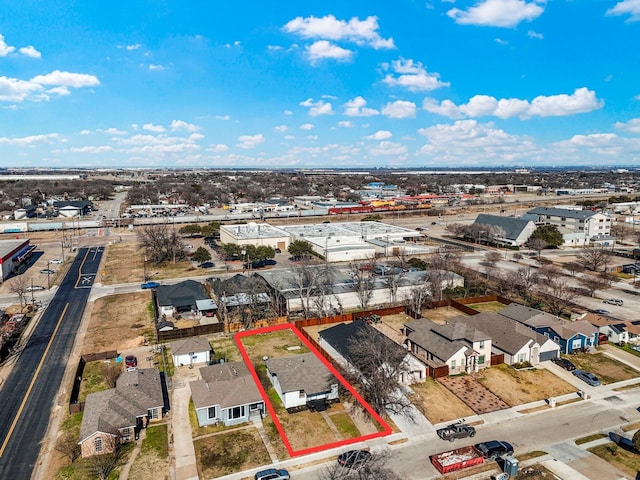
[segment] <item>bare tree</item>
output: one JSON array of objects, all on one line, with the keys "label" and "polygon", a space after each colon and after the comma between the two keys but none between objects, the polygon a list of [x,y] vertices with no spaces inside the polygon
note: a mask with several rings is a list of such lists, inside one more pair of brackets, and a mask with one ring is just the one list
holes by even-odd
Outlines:
[{"label": "bare tree", "polygon": [[424,284],[412,288],[404,300],[405,305],[417,314],[421,314],[421,311],[432,301],[432,297],[431,290],[426,284]]},{"label": "bare tree", "polygon": [[397,295],[398,289],[401,283],[405,276],[404,270],[398,269],[384,276],[389,290],[390,298],[390,304],[394,306],[397,302]]},{"label": "bare tree", "polygon": [[577,272],[578,273],[584,271],[584,267],[581,263],[573,261],[575,262],[567,262],[564,266],[567,271],[569,271],[572,276],[575,276]]},{"label": "bare tree", "polygon": [[89,475],[96,476],[101,480],[106,480],[113,471],[121,465],[124,459],[124,450],[122,447],[120,436],[113,437],[109,436],[102,436],[102,442],[103,450],[110,453],[95,454],[86,460],[86,465]]},{"label": "bare tree", "polygon": [[74,432],[66,432],[59,437],[56,441],[55,446],[55,450],[63,454],[72,463],[80,456],[81,452],[81,448],[78,442],[78,435]]},{"label": "bare tree", "polygon": [[117,380],[121,374],[122,370],[120,366],[115,363],[110,362],[102,364],[102,375],[106,382],[110,388],[115,388]]},{"label": "bare tree", "polygon": [[20,303],[21,309],[26,303],[27,288],[29,283],[28,279],[21,275],[13,278],[9,280],[10,286],[10,291],[18,296]]},{"label": "bare tree", "polygon": [[578,281],[580,285],[587,289],[589,296],[593,297],[595,291],[606,287],[606,283],[601,277],[593,275],[586,274],[580,277]]},{"label": "bare tree", "polygon": [[164,262],[170,261],[174,263],[186,257],[186,254],[182,246],[182,239],[174,229],[170,229],[166,224],[154,224],[138,230],[137,236],[144,253],[146,259],[155,264],[160,264]]},{"label": "bare tree", "polygon": [[490,251],[485,254],[482,263],[485,267],[486,273],[486,277],[489,278],[490,274],[497,268],[497,264],[503,256],[498,252],[494,251]]},{"label": "bare tree", "polygon": [[392,454],[388,451],[376,453],[372,453],[370,458],[365,463],[348,467],[340,465],[338,462],[333,462],[322,471],[319,476],[319,480],[345,480],[349,479],[358,480],[368,480],[372,479],[381,480],[399,480],[403,479],[388,465]]},{"label": "bare tree", "polygon": [[372,327],[363,322],[363,328],[350,338],[347,344],[349,359],[354,369],[347,373],[347,378],[352,382],[360,384],[362,397],[367,401],[378,414],[384,415],[388,412],[411,416],[411,402],[402,392],[401,379],[411,374],[410,369],[406,360],[407,352],[399,345],[392,341]]},{"label": "bare tree", "polygon": [[547,241],[541,238],[535,237],[533,238],[532,238],[527,242],[527,246],[533,250],[537,252],[537,258],[540,259],[541,253],[541,251],[548,247],[549,245]]},{"label": "bare tree", "polygon": [[353,282],[358,299],[360,308],[363,310],[367,309],[371,300],[375,282],[370,269],[366,269],[359,265],[354,263],[350,264],[349,274]]},{"label": "bare tree", "polygon": [[543,297],[543,300],[552,315],[560,316],[573,300],[576,295],[573,289],[569,285],[565,278],[556,278],[552,281],[548,282],[544,282],[540,284],[540,291]]},{"label": "bare tree", "polygon": [[611,226],[610,232],[612,236],[615,236],[617,240],[623,243],[631,236],[633,235],[633,229],[627,223],[621,222],[614,222]]},{"label": "bare tree", "polygon": [[[316,307],[318,306],[317,299],[314,302],[314,297],[319,296],[325,297],[326,290],[331,284],[331,277],[329,269],[324,266],[313,266],[304,261],[300,267],[296,268],[293,272],[291,279],[291,283],[295,286],[295,290],[301,302],[304,318],[311,318],[316,312],[313,307],[315,302]],[[322,305],[322,309],[326,308]]]},{"label": "bare tree", "polygon": [[578,255],[577,260],[583,265],[586,270],[597,271],[607,263],[608,258],[607,258],[610,252],[600,245],[596,245],[591,247],[584,247]]}]

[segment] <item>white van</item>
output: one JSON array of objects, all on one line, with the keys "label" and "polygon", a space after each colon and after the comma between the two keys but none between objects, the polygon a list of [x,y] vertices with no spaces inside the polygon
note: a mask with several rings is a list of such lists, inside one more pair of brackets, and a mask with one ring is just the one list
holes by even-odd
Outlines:
[{"label": "white van", "polygon": [[610,298],[603,301],[603,303],[605,303],[618,306],[622,306],[623,304],[623,300],[614,298]]}]

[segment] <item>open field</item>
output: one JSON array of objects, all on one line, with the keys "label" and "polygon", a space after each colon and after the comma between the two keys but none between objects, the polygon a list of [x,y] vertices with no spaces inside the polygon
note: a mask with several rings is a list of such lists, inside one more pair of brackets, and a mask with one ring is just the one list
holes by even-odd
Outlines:
[{"label": "open field", "polygon": [[573,362],[577,368],[592,372],[600,379],[603,384],[615,383],[619,381],[626,380],[640,376],[640,372],[631,367],[601,353],[596,353],[592,354],[586,353],[581,353],[566,357]]},{"label": "open field", "polygon": [[499,312],[507,306],[502,303],[496,301],[494,302],[486,302],[471,304],[467,305],[467,306],[476,310],[480,312]]},{"label": "open field", "polygon": [[429,421],[434,424],[451,421],[456,419],[474,415],[473,411],[452,393],[442,385],[429,377],[425,383],[412,384],[411,388],[415,393],[413,400],[418,406],[419,410],[423,412]]},{"label": "open field", "polygon": [[151,310],[151,294],[148,290],[130,294],[113,295],[97,299],[92,306],[91,314],[82,350],[83,354],[113,350],[121,351],[142,345],[145,339],[152,342],[155,337],[155,332]]},{"label": "open field", "polygon": [[444,324],[449,319],[458,316],[469,316],[455,308],[450,306],[445,306],[447,307],[443,307],[432,309],[424,309],[421,313],[424,317],[438,324]]},{"label": "open field", "polygon": [[515,406],[530,402],[575,392],[575,387],[544,369],[516,370],[506,364],[502,364],[480,371],[477,378],[479,382],[510,406]]}]

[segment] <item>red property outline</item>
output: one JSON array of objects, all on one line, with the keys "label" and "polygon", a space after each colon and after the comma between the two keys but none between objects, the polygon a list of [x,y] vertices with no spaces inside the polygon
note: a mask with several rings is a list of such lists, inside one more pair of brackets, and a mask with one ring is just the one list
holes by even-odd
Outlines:
[{"label": "red property outline", "polygon": [[[344,378],[318,351],[300,332],[294,324],[289,323],[236,333],[234,336],[234,340],[245,362],[248,367],[268,409],[271,416],[290,456],[294,457],[313,453],[388,435],[392,433],[392,429]],[[381,432],[358,437],[300,450],[293,450],[264,388],[240,339],[254,335],[274,332],[285,329],[290,329],[329,370],[383,428]]]}]

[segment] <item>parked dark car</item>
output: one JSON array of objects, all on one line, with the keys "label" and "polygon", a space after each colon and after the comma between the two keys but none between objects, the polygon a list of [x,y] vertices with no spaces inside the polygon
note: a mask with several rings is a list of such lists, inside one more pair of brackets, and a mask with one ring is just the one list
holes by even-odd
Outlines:
[{"label": "parked dark car", "polygon": [[158,282],[152,281],[148,281],[141,284],[141,286],[142,289],[153,289],[159,287],[161,284]]},{"label": "parked dark car", "polygon": [[575,370],[571,373],[575,376],[591,386],[597,386],[602,385],[600,381],[593,373],[587,372],[583,370]]},{"label": "parked dark car", "polygon": [[492,460],[494,460],[500,457],[514,453],[513,447],[508,443],[503,441],[493,440],[491,441],[483,442],[473,446],[484,456],[482,457]]},{"label": "parked dark car", "polygon": [[605,316],[609,316],[611,312],[605,309],[596,309],[595,308],[594,313]]},{"label": "parked dark car", "polygon": [[564,358],[558,357],[552,359],[553,362],[564,369],[568,371],[572,371],[576,370],[576,366],[570,361]]},{"label": "parked dark car", "polygon": [[254,480],[289,480],[290,476],[288,471],[283,469],[267,469],[259,472],[254,475]]},{"label": "parked dark car", "polygon": [[444,440],[453,441],[460,438],[474,437],[476,433],[476,429],[474,427],[461,422],[458,422],[437,430],[436,432],[439,437]]},{"label": "parked dark car", "polygon": [[351,450],[341,454],[338,458],[338,463],[342,466],[349,468],[356,468],[363,465],[371,459],[371,452],[364,450]]}]

